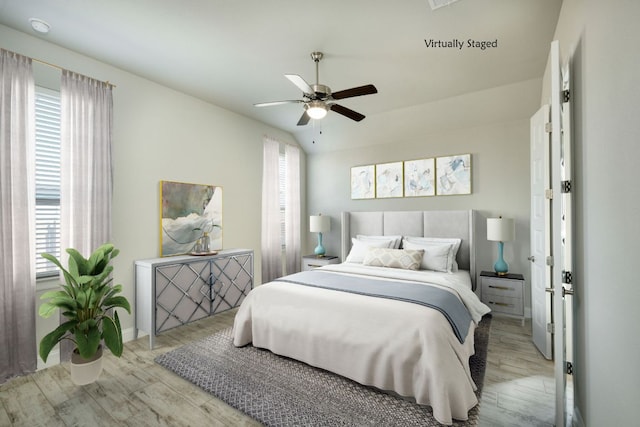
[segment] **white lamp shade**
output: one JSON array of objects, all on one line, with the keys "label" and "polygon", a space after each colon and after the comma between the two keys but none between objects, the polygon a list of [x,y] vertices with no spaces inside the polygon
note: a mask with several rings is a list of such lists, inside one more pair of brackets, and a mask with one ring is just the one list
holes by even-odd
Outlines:
[{"label": "white lamp shade", "polygon": [[500,241],[502,242],[514,240],[515,236],[515,223],[514,219],[510,218],[487,218],[487,240],[494,241]]},{"label": "white lamp shade", "polygon": [[310,232],[325,232],[330,230],[330,217],[321,215],[314,215],[310,217]]}]

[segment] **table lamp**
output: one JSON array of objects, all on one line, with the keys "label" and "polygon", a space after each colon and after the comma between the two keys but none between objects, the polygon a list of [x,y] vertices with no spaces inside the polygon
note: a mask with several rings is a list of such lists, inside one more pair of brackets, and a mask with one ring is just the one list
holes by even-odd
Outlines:
[{"label": "table lamp", "polygon": [[507,274],[508,270],[508,265],[503,258],[503,250],[504,242],[514,240],[515,234],[515,223],[513,219],[500,217],[498,218],[487,218],[487,240],[498,242],[498,259],[494,265],[494,270],[498,276],[503,276]]},{"label": "table lamp", "polygon": [[310,232],[318,232],[318,244],[314,251],[315,255],[319,257],[323,257],[325,253],[325,249],[322,244],[322,233],[330,230],[330,217],[319,214],[310,216]]}]

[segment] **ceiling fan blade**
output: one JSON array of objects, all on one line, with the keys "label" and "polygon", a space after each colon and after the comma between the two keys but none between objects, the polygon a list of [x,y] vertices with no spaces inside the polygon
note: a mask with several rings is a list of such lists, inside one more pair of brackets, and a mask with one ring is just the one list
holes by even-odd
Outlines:
[{"label": "ceiling fan blade", "polygon": [[304,94],[313,94],[314,92],[312,88],[310,86],[303,78],[298,75],[294,74],[285,74],[285,77],[288,79],[301,90],[302,90]]},{"label": "ceiling fan blade", "polygon": [[298,126],[302,126],[307,125],[310,119],[310,117],[305,110],[299,120],[297,124]]},{"label": "ceiling fan blade", "polygon": [[373,94],[377,93],[377,90],[375,86],[371,84],[367,85],[339,91],[332,94],[332,98],[337,100],[342,99],[353,97],[366,95]]},{"label": "ceiling fan blade", "polygon": [[260,103],[254,104],[255,107],[263,107],[280,105],[292,103],[300,103],[305,101],[299,100],[285,100],[283,101],[279,101]]},{"label": "ceiling fan blade", "polygon": [[335,112],[351,119],[358,122],[364,119],[366,117],[365,116],[357,112],[350,109],[337,104],[331,104],[330,109]]}]

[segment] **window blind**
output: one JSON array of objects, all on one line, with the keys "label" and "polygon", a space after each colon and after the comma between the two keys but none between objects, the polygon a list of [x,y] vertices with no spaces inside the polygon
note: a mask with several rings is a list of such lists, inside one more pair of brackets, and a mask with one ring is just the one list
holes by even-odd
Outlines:
[{"label": "window blind", "polygon": [[57,274],[57,267],[40,256],[44,252],[60,257],[60,132],[60,94],[37,86],[35,97],[35,130],[36,144],[35,157],[36,213],[36,277],[52,276]]}]

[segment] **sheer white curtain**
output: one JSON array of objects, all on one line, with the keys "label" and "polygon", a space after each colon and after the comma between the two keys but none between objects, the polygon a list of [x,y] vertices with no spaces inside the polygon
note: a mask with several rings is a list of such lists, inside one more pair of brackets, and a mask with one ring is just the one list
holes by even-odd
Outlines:
[{"label": "sheer white curtain", "polygon": [[279,142],[266,137],[263,142],[263,170],[262,193],[262,230],[261,249],[262,283],[266,283],[278,277],[282,276],[282,255],[281,228],[279,177]]},{"label": "sheer white curtain", "polygon": [[13,377],[36,371],[37,365],[37,352],[35,322],[35,167],[35,91],[30,58],[0,49],[0,320],[0,384]]},{"label": "sheer white curtain", "polygon": [[286,144],[285,149],[286,172],[285,177],[285,227],[286,273],[291,274],[300,271],[301,263],[300,220],[300,148]]},{"label": "sheer white curtain", "polygon": [[[112,133],[113,111],[112,90],[111,85],[65,70],[62,72],[61,89],[61,247],[66,264],[66,248],[73,247],[85,256],[90,255],[95,248],[111,240],[112,174]],[[64,340],[61,350],[61,360],[67,359],[72,346]]]}]

